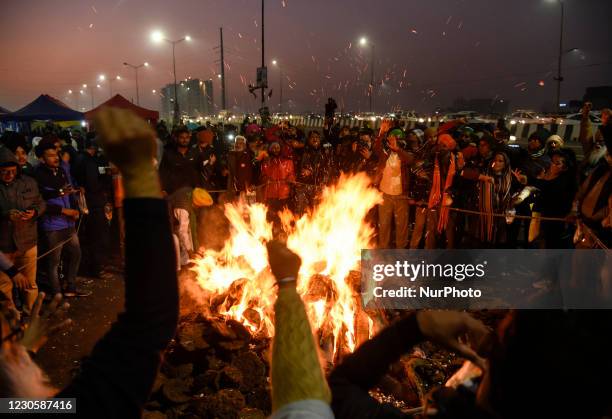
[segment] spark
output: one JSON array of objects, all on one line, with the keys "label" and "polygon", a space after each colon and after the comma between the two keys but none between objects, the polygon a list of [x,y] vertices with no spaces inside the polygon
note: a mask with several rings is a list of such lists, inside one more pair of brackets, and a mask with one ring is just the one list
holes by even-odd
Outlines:
[{"label": "spark", "polygon": [[92,4],[91,8],[95,14],[98,14],[98,12],[95,6],[93,5]]},{"label": "spark", "polygon": [[282,2],[282,6],[284,9],[287,5],[286,0],[282,0],[281,4]]},{"label": "spark", "polygon": [[94,24],[92,23],[88,25],[90,26],[89,27],[90,29],[93,28]]},{"label": "spark", "polygon": [[243,37],[241,33],[238,33],[239,38],[241,38],[242,40]]},{"label": "spark", "polygon": [[452,18],[452,14],[451,16],[449,16],[446,22],[446,26],[447,25],[451,22]]},{"label": "spark", "polygon": [[259,27],[258,26],[257,20],[254,20],[254,23],[255,27]]},{"label": "spark", "polygon": [[417,30],[416,29],[412,29],[410,32],[416,35],[418,34]]},{"label": "spark", "polygon": [[462,21],[458,24],[457,29],[460,30],[461,30],[463,26],[463,21]]}]

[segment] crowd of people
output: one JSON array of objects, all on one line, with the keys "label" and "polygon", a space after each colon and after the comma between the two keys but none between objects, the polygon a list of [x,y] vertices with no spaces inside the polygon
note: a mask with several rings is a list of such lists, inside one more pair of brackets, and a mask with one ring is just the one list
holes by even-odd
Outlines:
[{"label": "crowd of people", "polygon": [[[209,124],[191,131],[181,124],[169,131],[163,122],[157,125],[155,161],[161,180],[163,194],[169,204],[179,266],[187,266],[201,248],[218,245],[217,218],[209,216],[218,206],[236,199],[267,204],[271,221],[278,221],[278,212],[286,207],[299,216],[317,205],[323,189],[345,175],[365,172],[382,195],[382,202],[366,216],[375,229],[378,248],[580,248],[609,247],[612,237],[610,225],[612,198],[609,109],[602,110],[602,125],[594,131],[588,116],[591,106],[586,103],[580,128],[581,162],[561,137],[540,129],[530,134],[525,148],[510,142],[510,132],[501,120],[496,126],[472,125],[459,119],[434,128],[405,129],[399,120],[385,120],[377,133],[369,127],[351,128],[334,125],[332,112],[322,131],[313,130],[306,133],[285,121],[266,127],[245,120],[240,127]],[[0,290],[27,314],[32,308],[39,286],[50,294],[63,293],[67,297],[89,295],[84,285],[96,278],[106,278],[112,274],[105,269],[114,243],[119,251],[124,247],[123,187],[120,173],[112,166],[98,146],[95,132],[72,132],[49,126],[45,132],[27,138],[20,133],[4,132],[0,152],[0,204],[3,214],[0,231],[0,249],[17,268],[0,273]]]},{"label": "crowd of people", "polygon": [[581,123],[580,141],[583,157],[579,162],[573,148],[567,147],[563,139],[542,128],[532,133],[524,147],[511,142],[509,130],[501,120],[496,126],[472,125],[463,120],[452,121],[435,128],[404,129],[400,121],[384,121],[378,133],[367,127],[357,128],[339,127],[330,118],[322,132],[315,130],[306,133],[285,121],[267,128],[245,121],[239,130],[221,131],[211,127],[199,127],[191,139],[187,128],[175,128],[161,159],[160,173],[164,190],[173,206],[181,250],[181,264],[187,263],[189,253],[197,251],[197,234],[190,236],[186,232],[198,230],[191,224],[201,219],[202,210],[195,203],[203,188],[211,194],[210,198],[199,202],[226,202],[240,197],[250,202],[264,202],[269,209],[270,219],[274,221],[279,210],[287,208],[298,216],[316,206],[325,187],[334,183],[344,174],[366,173],[382,194],[383,202],[368,215],[368,221],[376,228],[378,248],[583,248],[606,247],[610,244],[610,204],[612,158],[608,152],[611,140],[608,109],[602,112],[603,124],[595,131],[588,117],[589,107],[587,103]]},{"label": "crowd of people", "polygon": [[[509,143],[510,132],[501,123],[494,127],[471,126],[464,121],[453,121],[436,128],[405,130],[398,121],[384,121],[379,131],[334,126],[331,120],[323,131],[303,132],[285,122],[266,128],[247,121],[238,129],[207,125],[193,131],[178,125],[169,133],[161,123],[156,132],[135,116],[116,110],[103,110],[96,124],[97,134],[72,135],[50,129],[39,138],[28,139],[17,133],[3,134],[0,152],[0,204],[2,211],[0,262],[2,299],[0,369],[1,397],[78,397],[78,413],[84,417],[137,417],[151,390],[164,349],[175,334],[178,315],[177,269],[188,264],[200,246],[201,229],[213,229],[206,218],[216,205],[237,199],[268,204],[270,221],[276,223],[279,209],[288,208],[299,215],[316,206],[323,189],[344,174],[365,172],[382,195],[382,201],[367,217],[376,227],[379,248],[502,247],[583,248],[604,247],[610,244],[612,140],[608,109],[603,111],[603,125],[593,133],[586,104],[580,134],[584,157],[580,163],[560,138],[540,130],[530,136],[526,149]],[[301,260],[281,243],[270,242],[268,248],[271,270],[279,282],[271,370],[273,411],[276,417],[406,417],[400,410],[381,405],[367,394],[396,359],[421,340],[432,340],[469,359],[485,371],[478,393],[467,395],[444,391],[432,394],[424,413],[434,417],[520,417],[528,405],[532,416],[574,417],[583,413],[592,418],[610,412],[607,381],[612,368],[605,352],[611,336],[606,313],[552,311],[534,315],[527,312],[509,313],[496,335],[467,313],[427,311],[413,313],[386,329],[339,363],[325,380],[303,303],[294,288]],[[50,297],[47,311],[56,312],[63,297],[88,296],[83,287],[89,280],[106,276],[112,226],[125,263],[126,309],[98,344],[73,381],[61,392],[49,387],[27,352],[36,350],[51,329],[49,316],[40,316],[44,289]],[[30,319],[27,328],[19,319]]]}]

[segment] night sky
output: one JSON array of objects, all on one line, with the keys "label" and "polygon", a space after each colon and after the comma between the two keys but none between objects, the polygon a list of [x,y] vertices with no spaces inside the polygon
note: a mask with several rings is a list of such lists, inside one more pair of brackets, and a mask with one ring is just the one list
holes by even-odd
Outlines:
[{"label": "night sky", "polygon": [[[387,111],[393,106],[425,112],[451,104],[456,97],[509,99],[512,108],[539,108],[555,99],[554,76],[558,51],[560,4],[550,0],[266,0],[266,57],[273,96],[269,104],[274,112],[278,107],[279,70],[270,64],[274,57],[284,69],[284,110],[322,112],[327,96],[333,96],[344,110],[367,111],[366,89],[370,76],[370,47],[360,47],[358,40],[364,35],[375,44],[375,75],[379,85],[374,110]],[[170,39],[190,35],[194,40],[177,46],[177,77],[214,78],[215,104],[219,104],[218,54],[213,48],[219,44],[219,26],[224,27],[228,105],[244,111],[255,111],[259,104],[245,89],[255,79],[255,68],[260,65],[260,0],[0,0],[0,106],[15,110],[44,92],[55,96],[74,107],[90,107],[90,98],[77,93],[82,83],[92,84],[99,73],[108,76],[122,75],[123,79],[113,83],[113,91],[135,99],[133,72],[122,65],[125,60],[136,65],[147,60],[152,66],[140,70],[140,105],[160,109],[159,96],[151,92],[172,81],[171,46],[151,42],[149,33],[158,28]],[[586,86],[612,85],[612,0],[566,0],[565,48],[580,48],[565,56],[563,100],[580,99]],[[110,96],[107,81],[96,94],[96,105]]]}]

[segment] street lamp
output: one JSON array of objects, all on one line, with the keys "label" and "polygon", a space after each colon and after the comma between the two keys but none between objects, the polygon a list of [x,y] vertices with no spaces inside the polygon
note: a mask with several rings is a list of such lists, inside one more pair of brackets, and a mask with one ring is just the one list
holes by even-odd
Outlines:
[{"label": "street lamp", "polygon": [[282,113],[283,95],[283,72],[282,68],[279,64],[278,66],[278,62],[275,58],[271,63],[279,69],[279,79],[280,89],[279,96],[279,113]]},{"label": "street lamp", "polygon": [[[94,106],[94,87],[99,88],[101,88],[101,84],[95,83],[90,85],[86,84],[82,84],[82,86],[83,90],[80,90],[81,94],[84,94],[84,90],[89,88],[91,101],[91,107],[93,110]],[[98,77],[98,81],[103,81],[106,79],[104,75],[99,75]]]},{"label": "street lamp", "polygon": [[124,62],[123,65],[131,68],[134,69],[135,74],[136,88],[136,93],[137,105],[139,105],[139,92],[138,73],[138,69],[142,67],[147,67],[149,66],[148,62],[144,62],[144,63],[138,65],[134,65],[126,62]]},{"label": "street lamp", "polygon": [[369,111],[372,112],[373,108],[374,85],[374,71],[375,49],[375,45],[368,41],[367,37],[361,37],[359,41],[360,46],[364,47],[369,44],[371,49],[371,59],[370,68],[371,72],[370,76],[369,93]]},{"label": "street lamp", "polygon": [[[111,99],[113,95],[113,91],[112,84],[114,81],[121,80],[121,78],[118,74],[116,77],[108,79],[109,87],[109,92]],[[105,78],[104,76],[100,76],[100,80],[102,81],[106,79]]]},{"label": "street lamp", "polygon": [[166,39],[162,32],[158,31],[154,31],[151,35],[152,40],[157,43],[164,41],[172,45],[173,74],[174,76],[174,123],[176,124],[180,118],[179,115],[178,92],[177,85],[176,70],[175,49],[176,45],[184,41],[190,41],[191,37],[187,35],[182,38],[175,40]]}]

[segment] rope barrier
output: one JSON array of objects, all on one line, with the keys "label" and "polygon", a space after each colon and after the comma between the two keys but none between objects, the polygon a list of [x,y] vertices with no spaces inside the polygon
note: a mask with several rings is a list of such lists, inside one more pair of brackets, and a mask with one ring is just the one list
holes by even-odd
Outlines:
[{"label": "rope barrier", "polygon": [[[27,263],[16,269],[19,271],[21,271],[27,267],[31,265],[36,263],[43,258],[52,253],[63,246],[71,240],[72,240],[72,237],[61,242],[51,249],[44,253],[40,255],[38,255],[35,261],[28,263]],[[76,230],[77,235],[78,234],[83,219],[83,215],[79,219]]]}]

